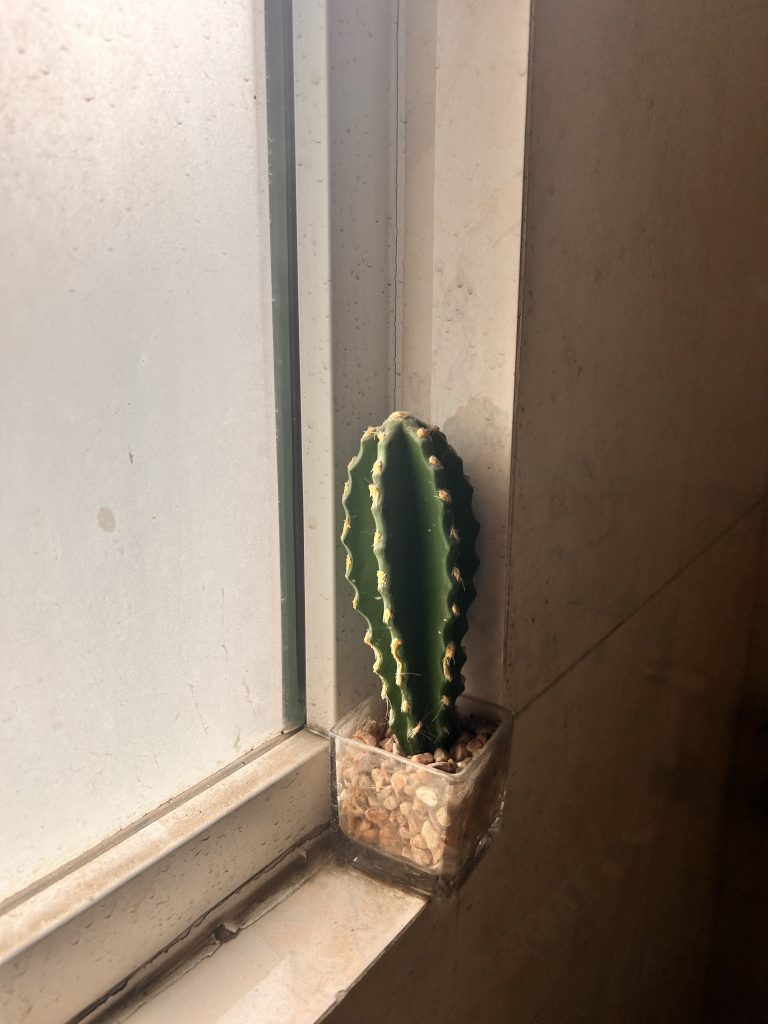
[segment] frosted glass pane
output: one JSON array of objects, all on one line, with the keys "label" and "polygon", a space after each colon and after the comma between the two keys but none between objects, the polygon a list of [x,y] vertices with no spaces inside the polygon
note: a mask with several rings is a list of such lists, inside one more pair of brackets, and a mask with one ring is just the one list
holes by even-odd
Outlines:
[{"label": "frosted glass pane", "polygon": [[91,3],[62,0],[47,5],[5,0],[0,15],[0,465],[0,769],[0,898],[32,882],[281,730],[280,606],[270,284],[263,10],[254,0],[221,3],[160,0]]}]

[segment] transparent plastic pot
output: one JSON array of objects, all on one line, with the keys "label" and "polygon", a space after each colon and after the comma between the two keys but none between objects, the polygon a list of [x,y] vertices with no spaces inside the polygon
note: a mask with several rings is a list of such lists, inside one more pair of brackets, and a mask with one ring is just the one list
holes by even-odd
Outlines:
[{"label": "transparent plastic pot", "polygon": [[496,727],[481,750],[454,775],[370,745],[354,737],[371,719],[382,720],[382,701],[376,696],[359,705],[331,730],[332,820],[341,852],[358,868],[427,895],[448,895],[463,881],[501,826],[513,727],[513,717],[500,707],[463,695],[457,705],[460,716],[493,722]]}]

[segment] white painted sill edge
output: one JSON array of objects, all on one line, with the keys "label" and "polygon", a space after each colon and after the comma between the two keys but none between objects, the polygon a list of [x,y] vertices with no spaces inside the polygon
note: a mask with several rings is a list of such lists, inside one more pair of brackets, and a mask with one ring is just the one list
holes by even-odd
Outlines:
[{"label": "white painted sill edge", "polygon": [[287,885],[265,912],[259,905],[232,925],[233,941],[209,943],[168,977],[127,1004],[100,1018],[99,1024],[168,1024],[169,1020],[195,1024],[318,1024],[329,1015],[354,985],[419,916],[428,904],[426,899],[368,877],[320,852],[319,863],[309,867],[298,884]]}]

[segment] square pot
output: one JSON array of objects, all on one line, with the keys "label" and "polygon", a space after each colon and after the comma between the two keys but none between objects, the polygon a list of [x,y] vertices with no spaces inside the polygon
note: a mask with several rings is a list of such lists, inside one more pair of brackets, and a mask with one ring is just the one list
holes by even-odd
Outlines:
[{"label": "square pot", "polygon": [[481,750],[454,775],[373,746],[354,736],[372,719],[379,720],[384,716],[381,699],[375,696],[358,706],[331,730],[332,823],[355,865],[426,894],[449,893],[462,881],[500,827],[513,727],[512,717],[501,708],[463,695],[456,704],[460,716],[467,719],[471,716],[496,723],[496,727]]}]

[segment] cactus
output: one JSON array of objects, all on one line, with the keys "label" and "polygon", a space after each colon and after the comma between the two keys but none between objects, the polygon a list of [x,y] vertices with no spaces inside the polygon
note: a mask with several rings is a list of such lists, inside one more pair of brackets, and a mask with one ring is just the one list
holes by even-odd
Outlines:
[{"label": "cactus", "polygon": [[437,427],[430,427],[405,412],[394,412],[379,428],[369,427],[363,435],[358,454],[351,460],[343,495],[345,518],[341,539],[346,549],[346,576],[354,590],[353,606],[365,617],[368,627],[364,639],[374,652],[374,671],[380,679],[389,723],[404,753],[410,755],[450,746],[457,731],[456,700],[464,688],[461,670],[467,658],[461,643],[467,628],[467,610],[475,595],[474,574],[478,565],[474,544],[479,527],[471,511],[472,488],[464,474],[462,461]]}]

